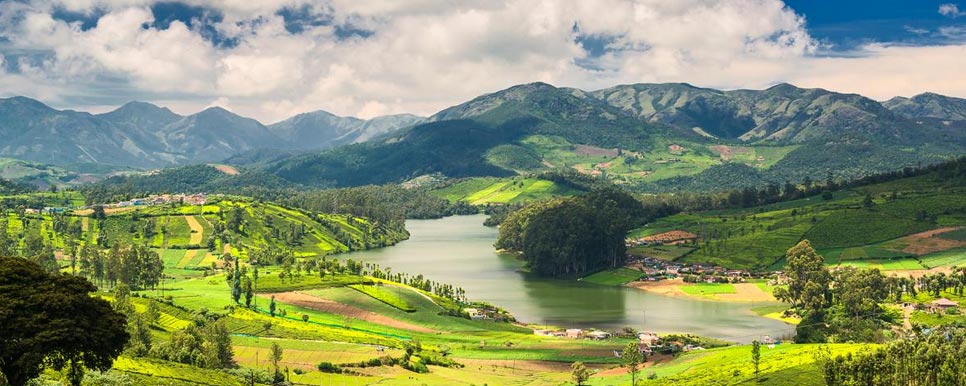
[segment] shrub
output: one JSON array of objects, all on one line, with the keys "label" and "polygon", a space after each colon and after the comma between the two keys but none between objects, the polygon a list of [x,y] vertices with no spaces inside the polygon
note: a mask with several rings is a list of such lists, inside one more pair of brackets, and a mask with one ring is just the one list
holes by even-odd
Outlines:
[{"label": "shrub", "polygon": [[340,374],[344,371],[338,366],[330,362],[320,362],[317,367],[319,371],[326,373]]}]

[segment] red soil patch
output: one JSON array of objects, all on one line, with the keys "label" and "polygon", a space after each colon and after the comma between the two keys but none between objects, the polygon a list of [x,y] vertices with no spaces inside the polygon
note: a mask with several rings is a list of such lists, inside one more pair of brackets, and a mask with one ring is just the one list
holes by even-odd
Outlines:
[{"label": "red soil patch", "polygon": [[[307,294],[295,291],[296,292],[274,293],[275,298],[282,302],[327,313],[341,315],[377,324],[410,331],[428,333],[437,333],[438,331],[391,318],[356,307],[321,298]],[[272,294],[264,295],[270,297]]]},{"label": "red soil patch", "polygon": [[959,227],[947,227],[910,235],[897,240],[899,243],[908,244],[902,250],[902,252],[921,256],[926,254],[943,251],[959,247],[966,246],[966,242],[941,238],[935,236],[960,229]]},{"label": "red soil patch", "polygon": [[575,145],[575,152],[577,155],[594,156],[603,156],[616,157],[618,153],[617,149],[606,149],[592,146],[584,145]]},{"label": "red soil patch", "polygon": [[675,230],[666,232],[644,237],[639,240],[649,243],[671,244],[677,242],[689,241],[698,238],[697,234],[681,230]]},{"label": "red soil patch", "polygon": [[679,154],[685,151],[686,149],[682,146],[676,144],[672,144],[668,146],[668,151],[673,154]]}]

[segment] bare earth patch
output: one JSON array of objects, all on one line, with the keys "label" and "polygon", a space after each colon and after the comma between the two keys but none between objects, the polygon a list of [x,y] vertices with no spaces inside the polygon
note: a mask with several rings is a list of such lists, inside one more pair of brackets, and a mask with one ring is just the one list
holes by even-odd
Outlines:
[{"label": "bare earth patch", "polygon": [[675,230],[667,232],[661,233],[641,238],[640,240],[649,243],[659,243],[664,244],[678,241],[689,240],[698,238],[697,234],[681,230]]},{"label": "bare earth patch", "polygon": [[910,235],[896,241],[907,245],[901,252],[919,255],[923,255],[931,253],[943,251],[959,247],[966,246],[966,242],[941,238],[935,236],[960,229],[959,227],[947,227]]},{"label": "bare earth patch", "polygon": [[196,245],[200,245],[202,241],[203,235],[203,227],[197,220],[194,216],[184,216],[185,219],[191,231],[189,240],[189,244]]},{"label": "bare earth patch", "polygon": [[[430,333],[436,333],[439,331],[412,324],[388,317],[356,307],[344,304],[303,293],[296,291],[295,292],[275,293],[276,299],[282,302],[323,312],[351,317],[373,323],[400,329],[417,332]],[[269,297],[273,294],[263,295]]]},{"label": "bare earth patch", "polygon": [[212,166],[219,171],[226,174],[231,175],[238,175],[239,171],[234,167],[229,165],[217,164],[219,165],[210,165]]},{"label": "bare earth patch", "polygon": [[683,279],[679,278],[657,281],[634,281],[627,284],[627,286],[666,296],[687,296],[687,294],[680,289],[680,286],[684,285]]},{"label": "bare earth patch", "polygon": [[773,302],[778,300],[773,295],[766,292],[756,285],[752,283],[738,283],[733,285],[736,292],[731,294],[717,294],[712,297],[718,300],[750,302]]}]

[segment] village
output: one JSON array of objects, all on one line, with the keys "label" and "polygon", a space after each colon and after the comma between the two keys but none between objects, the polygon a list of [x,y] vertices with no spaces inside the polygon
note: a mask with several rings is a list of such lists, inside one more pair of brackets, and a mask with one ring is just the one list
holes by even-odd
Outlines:
[{"label": "village", "polygon": [[[204,193],[197,193],[193,194],[165,194],[155,195],[107,204],[100,206],[106,209],[112,209],[117,210],[123,208],[166,205],[171,204],[200,205],[205,205],[208,201],[208,194]],[[24,213],[31,214],[51,214],[62,213],[75,210],[93,210],[94,206],[83,206],[77,207],[62,206],[58,207],[45,207],[41,209],[33,208],[26,208]]]}]

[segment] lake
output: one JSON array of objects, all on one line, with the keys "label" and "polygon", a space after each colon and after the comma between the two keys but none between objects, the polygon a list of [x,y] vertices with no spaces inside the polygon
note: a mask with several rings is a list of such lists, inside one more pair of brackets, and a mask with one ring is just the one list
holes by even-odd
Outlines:
[{"label": "lake", "polygon": [[568,327],[614,329],[628,325],[639,330],[669,333],[689,333],[746,343],[768,334],[773,337],[788,336],[794,333],[794,327],[778,321],[761,317],[749,310],[757,304],[719,302],[658,295],[627,287],[609,287],[575,281],[540,278],[519,272],[523,263],[513,256],[496,253],[493,245],[497,236],[497,229],[483,226],[484,215],[446,217],[436,220],[408,220],[406,224],[412,238],[391,247],[350,253],[341,257],[380,264],[383,268],[391,267],[394,272],[405,272],[413,275],[422,274],[428,279],[462,287],[470,299],[486,301],[506,309],[522,322]]}]

